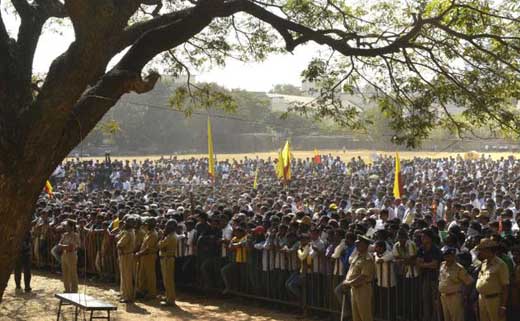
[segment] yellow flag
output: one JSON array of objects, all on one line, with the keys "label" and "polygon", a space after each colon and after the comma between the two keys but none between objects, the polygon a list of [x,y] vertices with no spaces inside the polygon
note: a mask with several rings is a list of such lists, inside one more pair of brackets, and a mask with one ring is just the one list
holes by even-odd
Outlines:
[{"label": "yellow flag", "polygon": [[393,190],[394,198],[399,199],[402,197],[403,193],[403,184],[400,169],[400,160],[399,155],[396,151],[395,166],[394,183]]},{"label": "yellow flag", "polygon": [[288,139],[282,151],[283,167],[283,177],[286,181],[291,179],[291,169],[290,167],[291,163],[291,159],[290,144]]},{"label": "yellow flag", "polygon": [[283,159],[282,150],[280,150],[278,156],[278,161],[276,165],[276,174],[278,179],[283,179],[284,177],[284,172]]},{"label": "yellow flag", "polygon": [[255,172],[255,176],[253,184],[253,189],[256,190],[258,186],[258,178],[259,168],[257,167]]},{"label": "yellow flag", "polygon": [[53,198],[53,188],[49,180],[47,180],[45,186],[45,190],[49,197],[49,198]]},{"label": "yellow flag", "polygon": [[208,140],[208,173],[212,180],[216,179],[215,178],[215,161],[214,156],[213,141],[211,128],[211,124],[209,116],[208,115],[208,120],[207,124],[208,128],[207,130]]}]

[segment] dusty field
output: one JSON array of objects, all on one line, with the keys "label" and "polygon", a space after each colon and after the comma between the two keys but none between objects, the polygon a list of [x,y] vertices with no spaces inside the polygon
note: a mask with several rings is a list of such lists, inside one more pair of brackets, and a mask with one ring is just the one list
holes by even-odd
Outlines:
[{"label": "dusty field", "polygon": [[[293,314],[285,314],[260,307],[254,302],[232,298],[227,300],[219,299],[208,299],[180,293],[177,303],[179,308],[165,308],[161,307],[158,300],[130,305],[118,304],[118,310],[113,320],[123,321],[152,320],[156,321],[169,320],[186,320],[219,321],[223,320],[238,321],[281,321],[296,320],[297,316]],[[62,291],[62,284],[58,276],[38,273],[34,275],[31,284],[33,290],[32,294],[15,293],[14,279],[11,279],[4,295],[4,300],[0,306],[0,321],[45,321],[56,320],[58,302],[53,295]],[[118,302],[116,286],[89,282],[86,293],[114,304]],[[63,307],[64,312],[62,320],[73,320],[73,307]],[[83,293],[85,286],[81,285],[79,290]],[[83,321],[83,314],[78,318]]]},{"label": "dusty field", "polygon": [[[394,156],[395,152],[364,150],[348,151],[344,152],[341,150],[317,150],[321,155],[330,154],[334,156],[338,156],[345,160],[351,159],[353,157],[360,157],[366,161],[370,161],[372,155],[379,154]],[[436,152],[428,152],[424,151],[420,152],[404,151],[399,153],[401,159],[408,159],[416,157],[438,158],[442,158],[451,156],[464,155],[464,153]],[[270,157],[274,158],[279,156],[277,151],[271,151],[273,152],[250,153],[220,154],[216,153],[219,160],[231,159],[235,159],[239,160],[245,157],[252,158],[258,157],[264,159]],[[157,159],[161,157],[169,158],[170,155],[129,156],[117,156],[113,155],[111,159],[126,160],[131,160],[136,159],[140,161],[147,159]],[[520,157],[520,153],[500,152],[493,152],[491,153],[485,153],[486,156],[490,154],[493,159],[498,159],[512,155],[516,158]],[[301,151],[297,150],[292,152],[296,158],[314,157],[314,151]],[[176,155],[179,159],[198,158],[207,157],[207,154],[185,154],[181,155]],[[103,160],[105,157],[87,157],[84,159],[96,159]]]}]

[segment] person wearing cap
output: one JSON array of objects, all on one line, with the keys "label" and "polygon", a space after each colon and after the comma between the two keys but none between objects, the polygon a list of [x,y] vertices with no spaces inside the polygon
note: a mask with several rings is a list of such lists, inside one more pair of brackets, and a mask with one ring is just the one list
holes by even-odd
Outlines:
[{"label": "person wearing cap", "polygon": [[79,235],[75,232],[76,226],[76,221],[68,220],[64,222],[64,228],[65,232],[62,236],[58,245],[61,250],[61,265],[63,276],[63,280],[65,291],[65,293],[78,293],[78,284],[77,259],[77,250],[80,245]]},{"label": "person wearing cap", "polygon": [[356,244],[357,253],[351,260],[350,266],[345,281],[342,282],[344,290],[350,289],[352,318],[353,321],[373,321],[373,309],[372,305],[373,299],[373,289],[372,284],[375,277],[375,268],[373,256],[369,254],[368,249],[372,241],[365,236],[359,235]]},{"label": "person wearing cap", "polygon": [[439,290],[444,321],[464,321],[464,308],[462,290],[462,285],[469,286],[473,283],[473,280],[463,266],[456,262],[456,255],[457,249],[452,247],[447,247],[442,252],[444,261],[441,264],[439,274]]},{"label": "person wearing cap", "polygon": [[175,287],[175,258],[177,254],[177,239],[176,235],[177,221],[173,219],[167,221],[162,239],[158,243],[161,270],[163,283],[165,290],[165,300],[161,301],[161,305],[175,305],[176,296]]},{"label": "person wearing cap", "polygon": [[489,238],[483,238],[476,248],[480,259],[483,263],[479,272],[476,287],[479,294],[479,309],[480,321],[504,321],[506,318],[506,313],[508,301],[509,288],[509,273],[507,265],[500,259],[496,255],[496,251],[498,246],[497,242]]},{"label": "person wearing cap", "polygon": [[138,260],[138,276],[136,284],[137,285],[136,290],[137,295],[146,299],[154,299],[157,295],[156,268],[158,236],[156,229],[155,231],[156,221],[154,218],[150,217],[144,221],[145,234],[146,233],[139,251],[135,254]]},{"label": "person wearing cap", "polygon": [[135,238],[135,232],[133,228],[133,219],[130,215],[125,216],[120,224],[122,224],[122,228],[116,238],[116,245],[118,252],[120,279],[120,303],[129,303],[134,301],[134,277],[135,265],[134,260]]}]

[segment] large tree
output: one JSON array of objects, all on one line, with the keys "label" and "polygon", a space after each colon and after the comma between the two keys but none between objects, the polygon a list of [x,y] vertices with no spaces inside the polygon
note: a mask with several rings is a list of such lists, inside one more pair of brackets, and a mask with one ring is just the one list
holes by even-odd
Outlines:
[{"label": "large tree", "polygon": [[[377,97],[392,126],[398,131],[397,141],[412,145],[425,136],[433,126],[448,124],[462,135],[475,126],[494,126],[514,132],[518,131],[519,117],[509,103],[519,96],[519,1],[463,0],[402,1],[398,0],[365,1],[317,0],[64,0],[0,0],[3,10],[0,16],[0,299],[4,290],[23,236],[29,227],[36,200],[46,179],[67,154],[86,136],[101,118],[126,92],[142,93],[151,90],[159,77],[158,73],[144,69],[154,63],[166,72],[176,73],[207,64],[223,64],[227,58],[262,60],[271,52],[289,51],[311,42],[321,45],[329,54],[316,57],[302,74],[307,80],[318,83],[322,95],[311,104],[296,106],[299,111],[320,117],[331,116],[343,125],[359,127],[358,111],[355,107],[342,105],[337,97],[338,89],[355,92],[357,87],[372,86],[369,97]],[[72,28],[75,38],[66,51],[54,59],[44,78],[33,75],[33,62],[40,35],[50,21],[61,23],[56,28]],[[5,15],[17,15],[21,22],[17,33],[9,32],[4,22]],[[452,102],[466,107],[464,121],[450,116],[448,106]],[[181,98],[194,89],[189,85],[182,93]]]}]

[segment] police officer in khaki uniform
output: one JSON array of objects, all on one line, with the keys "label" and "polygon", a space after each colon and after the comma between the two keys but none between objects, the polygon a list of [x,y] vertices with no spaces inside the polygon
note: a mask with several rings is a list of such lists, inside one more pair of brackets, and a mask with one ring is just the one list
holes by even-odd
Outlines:
[{"label": "police officer in khaki uniform", "polygon": [[464,309],[462,293],[462,285],[469,286],[474,281],[464,268],[464,267],[456,262],[456,249],[448,247],[442,251],[444,262],[441,263],[439,275],[439,290],[441,299],[442,309],[444,317],[444,321],[464,321]]},{"label": "police officer in khaki uniform", "polygon": [[[137,254],[140,250],[142,244],[146,233],[143,226],[142,225],[142,221],[141,216],[137,215],[135,215],[134,220],[135,242],[135,248],[134,253]],[[138,279],[139,272],[138,269],[138,260],[137,257],[134,261],[134,276],[135,288],[139,288]]]},{"label": "police officer in khaki uniform", "polygon": [[63,281],[66,294],[67,293],[77,293],[78,291],[77,253],[80,243],[79,235],[75,231],[76,221],[68,220],[64,222],[64,227],[65,231],[58,245],[62,253],[61,256],[61,264],[63,276]]},{"label": "police officer in khaki uniform", "polygon": [[138,267],[137,292],[138,296],[147,299],[153,299],[157,297],[156,270],[156,263],[158,248],[157,249],[158,241],[158,234],[155,229],[156,223],[155,218],[150,217],[145,220],[144,225],[146,233],[141,246],[140,251],[135,254],[138,259]]},{"label": "police officer in khaki uniform", "polygon": [[134,286],[133,282],[134,270],[134,259],[135,237],[135,233],[133,227],[133,218],[130,216],[125,216],[123,220],[120,224],[122,224],[122,231],[116,236],[119,261],[120,281],[120,285],[121,303],[128,303],[134,301]]},{"label": "police officer in khaki uniform", "polygon": [[177,226],[177,221],[173,219],[167,221],[162,239],[158,242],[161,270],[164,288],[166,293],[166,297],[164,301],[161,301],[161,305],[175,305],[176,294],[175,289],[175,260],[177,248],[177,239],[175,233]]},{"label": "police officer in khaki uniform", "polygon": [[479,254],[479,259],[483,262],[477,279],[476,288],[479,294],[479,309],[480,321],[506,321],[506,314],[508,298],[509,272],[506,264],[499,258],[495,255],[498,244],[493,240],[485,237],[476,248]]},{"label": "police officer in khaki uniform", "polygon": [[354,321],[373,321],[373,290],[372,285],[375,275],[375,265],[373,257],[368,252],[368,248],[371,240],[363,236],[358,236],[356,243],[357,252],[351,259],[350,266],[343,285],[345,289],[350,288],[351,293],[352,319]]}]

